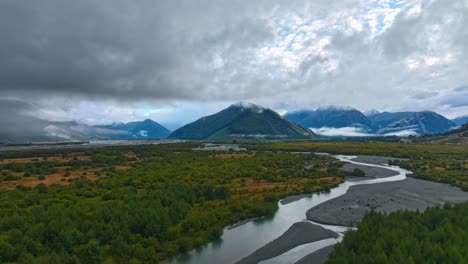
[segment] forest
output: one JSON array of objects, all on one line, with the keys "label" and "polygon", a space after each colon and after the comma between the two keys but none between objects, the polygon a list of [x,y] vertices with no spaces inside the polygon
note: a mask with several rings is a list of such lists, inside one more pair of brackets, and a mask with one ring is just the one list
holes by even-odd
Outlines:
[{"label": "forest", "polygon": [[336,169],[342,165],[331,157],[322,155],[261,152],[208,152],[191,150],[199,143],[166,144],[168,145],[113,147],[79,150],[59,150],[0,153],[0,168],[2,177],[0,191],[0,263],[153,263],[205,244],[220,237],[224,227],[244,219],[275,214],[278,200],[286,195],[317,191],[326,191],[342,182],[344,173]]},{"label": "forest", "polygon": [[346,234],[342,243],[336,245],[327,262],[328,264],[343,263],[377,263],[381,264],[390,263],[404,263],[408,264],[419,263],[426,263],[430,264],[441,263],[454,264],[465,263],[468,259],[468,203],[458,205],[430,208],[422,212],[399,211],[386,215],[380,213],[372,212],[366,215],[362,222],[358,224],[358,231],[351,231]]}]

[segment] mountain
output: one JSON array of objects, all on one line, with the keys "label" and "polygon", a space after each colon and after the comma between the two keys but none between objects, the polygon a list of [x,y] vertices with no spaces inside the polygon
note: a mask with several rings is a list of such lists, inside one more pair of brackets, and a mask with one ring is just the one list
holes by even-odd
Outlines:
[{"label": "mountain", "polygon": [[116,123],[111,125],[103,126],[99,126],[102,128],[119,131],[126,131],[118,138],[123,139],[164,139],[170,134],[169,130],[158,123],[150,119],[145,119],[147,120],[125,123]]},{"label": "mountain", "polygon": [[456,118],[451,121],[456,124],[461,126],[467,123],[468,123],[468,116],[463,116]]},{"label": "mountain", "polygon": [[53,122],[39,119],[34,117],[22,116],[18,122],[14,121],[10,121],[7,127],[0,128],[0,143],[26,143],[44,141],[75,141],[98,140],[116,140],[139,139],[165,139],[171,132],[156,122],[148,119],[143,121],[126,123],[121,123],[104,126],[90,126],[85,124],[81,124],[74,121],[68,122]]},{"label": "mountain", "polygon": [[308,110],[298,111],[286,114],[285,118],[302,126],[310,128],[332,127],[336,128],[349,127],[356,127],[371,128],[372,122],[364,114],[359,111],[355,109],[349,108],[343,108],[330,107],[326,108],[320,108],[316,110]]},{"label": "mountain", "polygon": [[301,139],[314,138],[315,134],[311,131],[287,120],[282,117],[277,113],[270,109],[248,103],[237,103],[215,114],[201,118],[176,130],[167,137],[170,139],[175,139],[216,140],[242,138],[282,139]]},{"label": "mountain", "polygon": [[[302,126],[313,128],[318,128],[328,133],[331,128],[335,129],[334,133],[342,133],[342,136],[351,135],[370,135],[374,133],[381,135],[391,135],[406,136],[412,134],[420,134],[418,135],[444,133],[457,126],[446,118],[436,113],[428,111],[416,112],[384,112],[380,113],[374,110],[369,112],[367,116],[355,109],[330,107],[321,109],[299,111],[286,114],[285,118]],[[343,131],[344,128],[349,129],[353,128],[357,131]]]},{"label": "mountain", "polygon": [[383,112],[381,113],[377,113],[370,115],[368,115],[368,117],[372,123],[374,128],[376,129],[380,129],[385,127],[391,124],[406,118],[408,118],[415,114],[417,112]]},{"label": "mountain", "polygon": [[453,144],[459,144],[468,145],[468,122],[461,127],[456,129],[451,130],[448,132],[443,134],[424,137],[423,137],[419,140],[422,142],[436,143]]},{"label": "mountain", "polygon": [[[416,133],[420,135],[429,134],[433,134],[444,133],[457,126],[452,122],[446,118],[434,112],[428,111],[423,111],[421,112],[411,112],[393,113],[398,115],[401,119],[398,120],[385,126],[377,131],[377,134],[403,135],[407,135],[407,133]],[[384,123],[380,118],[381,123],[379,124],[384,124],[392,118],[386,118]],[[386,115],[389,116],[396,116],[394,115]]]}]

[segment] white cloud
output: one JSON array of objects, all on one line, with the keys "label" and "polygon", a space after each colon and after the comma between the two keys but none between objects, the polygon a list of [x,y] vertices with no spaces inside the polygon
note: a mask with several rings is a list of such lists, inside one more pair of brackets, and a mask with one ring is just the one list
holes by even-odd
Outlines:
[{"label": "white cloud", "polygon": [[322,136],[335,137],[363,137],[386,136],[390,136],[407,137],[411,135],[419,135],[415,131],[411,129],[394,132],[383,134],[377,134],[369,133],[359,128],[355,127],[344,127],[340,128],[326,127],[319,128],[309,128],[315,133]]},{"label": "white cloud", "polygon": [[396,132],[393,132],[385,134],[385,136],[390,136],[407,137],[413,135],[418,135],[416,131],[410,129],[408,130],[404,130]]},{"label": "white cloud", "polygon": [[364,137],[375,136],[372,134],[370,134],[366,132],[359,128],[353,127],[344,127],[340,128],[326,127],[322,127],[320,128],[310,128],[313,132],[319,135],[333,137]]}]

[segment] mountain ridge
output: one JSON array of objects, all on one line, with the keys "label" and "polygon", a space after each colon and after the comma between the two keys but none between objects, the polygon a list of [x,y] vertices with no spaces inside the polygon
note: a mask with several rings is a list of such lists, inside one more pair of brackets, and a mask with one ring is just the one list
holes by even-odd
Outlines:
[{"label": "mountain ridge", "polygon": [[304,139],[316,137],[311,130],[300,126],[284,118],[273,110],[253,104],[243,102],[234,104],[214,114],[203,117],[176,130],[169,135],[167,139],[191,139],[199,140],[210,139],[217,140],[233,138],[258,138],[271,139],[275,138],[280,139]]},{"label": "mountain ridge", "polygon": [[338,128],[345,127],[353,127],[357,126],[362,127],[367,129],[371,128],[371,122],[363,113],[356,109],[347,107],[328,107],[324,108],[319,108],[315,110],[300,110],[285,114],[285,118],[303,126],[308,127],[316,128],[325,127],[334,127]]},{"label": "mountain ridge", "polygon": [[374,133],[380,135],[395,135],[406,136],[412,134],[436,134],[446,132],[456,127],[453,122],[441,115],[431,111],[395,112],[381,112],[373,111],[367,116],[358,110],[353,108],[348,108],[329,107],[327,108],[319,108],[315,110],[303,110],[286,113],[285,117],[300,125],[312,128],[343,128],[352,127],[360,129],[362,133]]}]

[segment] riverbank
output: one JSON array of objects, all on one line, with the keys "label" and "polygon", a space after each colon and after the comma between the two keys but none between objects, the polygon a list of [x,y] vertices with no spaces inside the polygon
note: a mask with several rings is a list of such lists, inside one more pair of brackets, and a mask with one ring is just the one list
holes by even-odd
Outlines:
[{"label": "riverbank", "polygon": [[[323,203],[307,211],[307,219],[321,223],[334,225],[355,226],[362,219],[366,212],[373,210],[380,212],[390,213],[399,210],[423,210],[432,206],[439,206],[449,203],[459,203],[468,201],[468,193],[463,191],[459,188],[445,184],[413,178],[408,178],[399,181],[376,184],[351,186],[347,193],[341,196]],[[358,166],[366,172],[367,176],[374,178],[380,178],[384,175],[391,175],[396,172],[383,168],[366,166],[349,163],[345,165],[349,170]],[[351,161],[380,165],[386,163],[394,158],[370,156],[357,156]]]},{"label": "riverbank", "polygon": [[325,247],[314,252],[304,257],[294,264],[321,264],[326,262],[330,253],[333,251],[335,245],[331,245],[326,247]]},{"label": "riverbank", "polygon": [[254,217],[256,218],[251,218],[243,220],[231,225],[226,228],[228,230],[230,230],[243,225],[256,220],[261,219],[261,217]]},{"label": "riverbank", "polygon": [[[369,164],[363,164],[347,163],[342,169],[349,172],[358,167],[366,173],[366,177],[346,177],[350,187],[345,194],[317,205],[307,211],[307,218],[318,223],[345,226],[355,226],[363,217],[367,211],[374,210],[388,213],[399,210],[423,210],[428,207],[442,205],[446,203],[456,203],[468,201],[468,194],[460,189],[444,184],[412,178],[404,178],[394,181],[375,184],[374,180],[384,180],[389,177],[397,176],[402,173],[397,169],[383,167],[396,158],[369,156],[357,156],[349,159],[353,162]],[[335,245],[330,245],[317,250],[296,261],[296,263],[325,263]],[[298,195],[283,199],[281,204],[288,204],[310,195]],[[284,256],[290,252],[282,255],[275,251],[274,247],[265,247],[257,251],[269,249],[269,255]],[[281,237],[275,239],[276,243],[288,243]],[[278,263],[270,260],[279,258],[272,258],[267,261]],[[371,166],[376,165],[380,167]]]},{"label": "riverbank", "polygon": [[300,245],[330,238],[339,238],[338,234],[332,231],[308,222],[298,222],[294,224],[283,234],[248,256],[236,263],[239,264],[253,264],[258,263],[263,260],[269,259],[280,255]]},{"label": "riverbank", "polygon": [[[189,259],[176,261],[172,263],[232,263],[238,261],[242,263],[295,263],[299,261],[303,263],[321,263],[325,262],[335,243],[337,243],[347,228],[336,230],[337,226],[328,226],[323,224],[330,224],[346,226],[353,226],[360,221],[366,212],[372,209],[376,210],[381,207],[388,211],[412,208],[423,208],[461,201],[465,200],[466,193],[447,185],[426,181],[424,185],[414,178],[407,179],[406,175],[409,171],[396,167],[391,167],[386,164],[395,158],[368,156],[348,156],[338,155],[334,157],[345,162],[350,162],[343,168],[348,171],[358,167],[367,173],[365,177],[346,178],[345,182],[325,193],[319,193],[289,196],[281,201],[278,211],[273,218],[267,220],[255,221],[248,220],[234,229],[225,231],[222,238],[222,244],[210,245],[199,252],[191,252]],[[295,226],[305,218],[304,212],[316,223],[309,223],[309,227],[315,229],[324,229],[340,235],[339,239],[331,238],[322,238],[317,233],[304,231],[301,226]],[[347,218],[352,220],[341,222],[332,220]],[[368,192],[368,188],[383,186],[374,190]],[[350,197],[349,192],[356,196]]]},{"label": "riverbank", "polygon": [[447,203],[452,204],[468,201],[468,193],[464,192],[460,189],[449,185],[412,178],[408,178],[402,181],[383,183],[377,184],[352,186],[346,194],[316,206],[307,211],[307,219],[317,222],[334,225],[355,226],[364,217],[365,213],[371,210],[388,213],[400,210],[423,210],[432,206],[441,206]]}]

